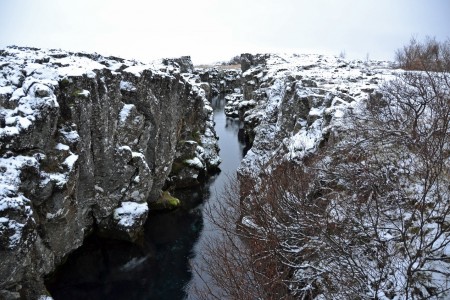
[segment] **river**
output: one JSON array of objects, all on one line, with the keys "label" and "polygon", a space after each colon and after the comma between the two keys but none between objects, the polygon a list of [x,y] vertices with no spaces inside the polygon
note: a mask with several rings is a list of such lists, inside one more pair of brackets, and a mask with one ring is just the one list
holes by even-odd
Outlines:
[{"label": "river", "polygon": [[196,188],[177,191],[173,194],[182,201],[182,206],[174,211],[163,213],[159,212],[150,213],[145,225],[144,242],[140,245],[92,236],[88,237],[83,245],[69,256],[66,263],[45,283],[54,300],[88,299],[113,299],[140,300],[167,299],[172,300],[188,298],[188,286],[198,279],[192,273],[189,261],[198,261],[206,238],[211,235],[212,227],[204,217],[203,211],[205,203],[212,203],[217,200],[217,193],[221,192],[230,175],[234,175],[243,155],[244,145],[238,141],[239,122],[225,117],[224,111],[225,101],[223,97],[217,97],[211,100],[214,111],[215,129],[219,137],[220,155],[222,159],[221,172],[211,177],[207,183]]}]

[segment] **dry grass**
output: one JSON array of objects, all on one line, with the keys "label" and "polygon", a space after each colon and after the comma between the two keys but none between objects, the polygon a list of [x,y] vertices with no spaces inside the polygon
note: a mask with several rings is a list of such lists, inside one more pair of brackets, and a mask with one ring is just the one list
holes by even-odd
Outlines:
[{"label": "dry grass", "polygon": [[195,68],[200,68],[205,69],[216,68],[220,70],[237,69],[241,69],[241,65],[240,64],[226,65],[209,65],[203,64],[201,65],[196,65]]}]

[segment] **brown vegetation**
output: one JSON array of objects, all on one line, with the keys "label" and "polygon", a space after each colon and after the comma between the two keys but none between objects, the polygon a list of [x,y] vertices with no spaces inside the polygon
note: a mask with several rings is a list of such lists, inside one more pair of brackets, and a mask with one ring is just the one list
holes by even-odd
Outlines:
[{"label": "brown vegetation", "polygon": [[202,65],[198,65],[194,67],[196,68],[200,68],[205,69],[216,68],[219,70],[237,69],[240,69],[241,67],[241,65],[240,64],[226,65],[219,64],[217,65],[212,65],[214,64],[208,65],[204,64]]},{"label": "brown vegetation", "polygon": [[400,68],[407,70],[416,70],[429,71],[446,72],[450,72],[450,38],[443,42],[439,42],[434,38],[428,37],[424,42],[420,42],[413,38],[411,39],[409,44],[396,52],[396,59]]}]

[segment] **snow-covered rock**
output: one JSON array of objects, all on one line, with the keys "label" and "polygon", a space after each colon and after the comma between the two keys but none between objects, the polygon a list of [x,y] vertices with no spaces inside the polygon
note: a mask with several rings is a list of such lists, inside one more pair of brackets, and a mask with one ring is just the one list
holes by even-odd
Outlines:
[{"label": "snow-covered rock", "polygon": [[22,291],[27,299],[36,299],[45,293],[42,276],[49,273],[72,251],[81,245],[86,234],[96,226],[100,233],[133,240],[137,237],[147,216],[147,202],[156,201],[171,171],[181,141],[190,140],[194,132],[202,150],[191,155],[193,168],[216,168],[219,162],[217,144],[212,121],[212,110],[199,83],[191,76],[183,73],[193,70],[189,57],[162,60],[147,64],[129,60],[86,53],[76,53],[59,50],[44,50],[33,48],[9,47],[0,51],[0,258],[0,293],[14,293],[22,286],[31,287]]},{"label": "snow-covered rock", "polygon": [[198,74],[201,81],[208,84],[208,95],[213,96],[220,94],[230,93],[234,91],[241,88],[241,70],[237,69],[219,68],[221,67],[215,67],[199,68],[195,70]]},{"label": "snow-covered rock", "polygon": [[392,77],[396,71],[392,69],[392,63],[381,61],[347,61],[331,56],[307,54],[303,55],[291,55],[269,54],[259,55],[243,54],[241,57],[243,72],[242,76],[243,98],[228,107],[233,115],[239,116],[244,123],[244,129],[251,147],[240,167],[240,174],[258,174],[258,167],[276,156],[278,161],[295,159],[300,160],[307,155],[315,152],[322,143],[328,140],[337,129],[346,110],[353,107],[358,102],[367,99],[368,95],[377,88],[379,83]]}]

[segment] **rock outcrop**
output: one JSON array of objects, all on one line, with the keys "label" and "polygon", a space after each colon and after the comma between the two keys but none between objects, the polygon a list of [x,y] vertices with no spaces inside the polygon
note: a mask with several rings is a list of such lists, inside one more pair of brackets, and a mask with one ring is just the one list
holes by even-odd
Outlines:
[{"label": "rock outcrop", "polygon": [[[131,240],[138,238],[149,209],[147,202],[157,201],[174,167],[174,161],[181,159],[200,173],[217,167],[219,163],[216,135],[213,128],[212,111],[200,86],[186,72],[193,71],[189,57],[161,61],[148,65],[113,57],[103,57],[97,54],[73,53],[56,50],[43,50],[28,48],[11,47],[0,51],[0,299],[37,299],[46,293],[42,278],[62,262],[69,253],[81,245],[86,235],[95,230],[100,234]],[[189,173],[183,178],[172,177],[169,182],[185,181],[199,174]]]},{"label": "rock outcrop", "polygon": [[218,67],[206,68],[202,68],[196,69],[196,73],[197,73],[202,83],[202,87],[211,96],[216,96],[214,95],[233,93],[236,89],[241,90],[241,71],[238,69],[228,68],[217,66]]},{"label": "rock outcrop", "polygon": [[316,151],[324,142],[333,137],[338,129],[343,115],[357,103],[368,98],[381,81],[392,77],[394,72],[390,62],[376,61],[346,61],[333,56],[311,55],[241,54],[242,72],[242,94],[230,94],[226,109],[229,116],[238,117],[244,124],[245,139],[251,149],[244,158],[239,171],[241,175],[258,175],[258,168],[270,163],[295,160],[300,161],[304,157]]}]

